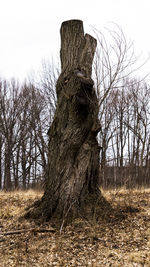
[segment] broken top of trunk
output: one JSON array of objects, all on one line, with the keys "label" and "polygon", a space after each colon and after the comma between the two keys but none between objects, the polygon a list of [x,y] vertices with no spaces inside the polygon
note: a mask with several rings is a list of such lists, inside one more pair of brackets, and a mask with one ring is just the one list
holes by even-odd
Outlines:
[{"label": "broken top of trunk", "polygon": [[62,23],[61,30],[60,29],[61,37],[61,49],[60,53],[61,61],[61,70],[63,75],[67,74],[71,71],[76,69],[82,71],[84,75],[90,77],[92,72],[92,64],[97,42],[93,37],[88,34],[84,35],[83,22],[80,20],[69,20],[71,21],[66,21]]}]

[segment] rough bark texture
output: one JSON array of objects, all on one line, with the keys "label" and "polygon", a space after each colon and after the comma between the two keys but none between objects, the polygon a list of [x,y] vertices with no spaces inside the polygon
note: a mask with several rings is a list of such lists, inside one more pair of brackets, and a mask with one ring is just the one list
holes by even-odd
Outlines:
[{"label": "rough bark texture", "polygon": [[83,24],[81,20],[70,20],[62,23],[61,30],[61,53],[60,51],[62,71],[56,85],[56,89],[58,100],[56,111],[53,122],[49,130],[49,152],[48,173],[46,189],[42,199],[35,210],[35,215],[40,213],[49,218],[54,217],[65,218],[70,214],[75,214],[79,212],[85,211],[90,202],[93,208],[101,199],[101,204],[105,202],[101,195],[98,185],[99,179],[99,147],[96,137],[99,130],[98,111],[98,102],[91,77],[92,67],[92,63],[96,47],[96,40],[88,34],[84,35]]}]

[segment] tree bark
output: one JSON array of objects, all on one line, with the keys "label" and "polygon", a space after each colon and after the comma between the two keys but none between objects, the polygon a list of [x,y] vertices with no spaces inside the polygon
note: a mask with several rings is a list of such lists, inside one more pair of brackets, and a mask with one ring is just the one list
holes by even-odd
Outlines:
[{"label": "tree bark", "polygon": [[0,191],[2,188],[2,145],[3,147],[2,139],[2,135],[0,132]]},{"label": "tree bark", "polygon": [[98,113],[99,109],[97,96],[93,87],[94,84],[91,78],[92,68],[92,64],[97,42],[93,37],[88,34],[84,35],[83,24],[81,20],[70,20],[62,23],[61,30],[61,49],[60,53],[61,61],[61,73],[56,86],[56,91],[58,100],[54,119],[48,133],[49,139],[48,173],[45,192],[41,200],[33,211],[35,216],[40,216],[40,214],[48,218],[55,217],[63,219],[69,216],[75,216],[80,212],[86,212],[91,205],[90,213],[99,201],[107,203],[102,196],[99,187],[99,148],[96,136],[100,129],[98,117]]}]

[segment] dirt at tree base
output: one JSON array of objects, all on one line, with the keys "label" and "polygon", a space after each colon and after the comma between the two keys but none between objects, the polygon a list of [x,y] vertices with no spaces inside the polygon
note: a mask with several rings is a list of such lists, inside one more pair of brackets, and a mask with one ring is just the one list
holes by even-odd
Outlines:
[{"label": "dirt at tree base", "polygon": [[61,227],[61,225],[66,226],[72,223],[75,219],[80,218],[85,220],[90,223],[94,220],[98,221],[100,217],[101,218],[106,218],[110,216],[114,212],[111,204],[103,196],[100,190],[96,190],[98,191],[94,194],[92,193],[87,196],[85,200],[82,204],[82,206],[80,206],[75,203],[73,204],[63,218],[61,213],[60,212],[58,208],[58,211],[57,208],[51,217],[51,211],[49,211],[49,207],[48,203],[43,201],[43,199],[36,201],[30,206],[26,208],[27,211],[24,216],[25,219],[36,220],[40,223],[48,221],[56,226],[57,229]]}]

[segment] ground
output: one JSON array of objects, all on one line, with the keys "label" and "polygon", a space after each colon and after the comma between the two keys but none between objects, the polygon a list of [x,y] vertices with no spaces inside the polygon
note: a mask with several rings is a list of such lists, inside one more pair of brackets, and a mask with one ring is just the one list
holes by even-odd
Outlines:
[{"label": "ground", "polygon": [[0,267],[10,266],[19,267],[24,266],[28,267],[41,266],[56,266],[61,267],[80,266],[84,267],[89,266],[120,267],[141,266],[150,267],[150,189],[131,190],[120,189],[116,190],[103,191],[103,195],[110,201],[113,207],[113,212],[108,212],[102,217],[97,218],[96,214],[93,215],[93,220],[89,222],[83,218],[78,218],[70,225],[62,229],[52,229],[50,223],[42,223],[26,220],[20,217],[24,215],[26,207],[42,196],[42,192],[33,191],[21,192],[21,191],[9,193],[1,192],[0,195]]}]

